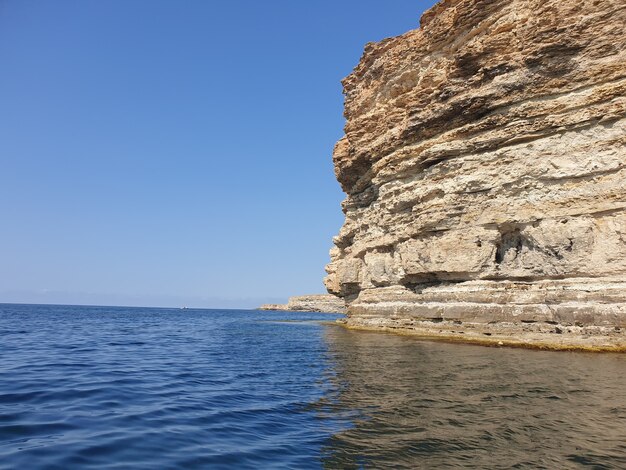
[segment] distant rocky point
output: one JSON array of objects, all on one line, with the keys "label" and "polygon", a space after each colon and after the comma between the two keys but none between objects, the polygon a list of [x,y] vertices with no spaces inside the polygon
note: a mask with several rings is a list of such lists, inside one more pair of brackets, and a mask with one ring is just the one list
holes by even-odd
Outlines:
[{"label": "distant rocky point", "polygon": [[625,0],[564,1],[560,0],[443,0],[423,15],[420,28],[366,47],[360,63],[344,81],[346,133],[336,146],[333,157],[336,175],[347,197],[343,204],[345,222],[334,242],[326,283],[328,291],[348,301],[348,327],[383,329],[454,340],[541,347],[626,351],[626,33]]},{"label": "distant rocky point", "polygon": [[259,310],[291,311],[302,312],[340,313],[345,313],[346,308],[344,300],[334,295],[328,294],[315,294],[313,295],[295,296],[288,299],[288,304],[266,304],[261,306]]}]

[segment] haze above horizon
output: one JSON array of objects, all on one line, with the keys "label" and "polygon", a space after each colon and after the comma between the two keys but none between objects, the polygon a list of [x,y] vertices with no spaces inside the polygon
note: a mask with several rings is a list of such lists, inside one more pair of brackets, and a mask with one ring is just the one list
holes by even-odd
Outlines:
[{"label": "haze above horizon", "polygon": [[282,302],[292,295],[324,292],[322,281],[333,238],[343,221],[340,205],[343,195],[334,177],[331,156],[343,129],[341,81],[356,65],[366,43],[401,34],[418,26],[421,13],[436,2],[400,0],[385,3],[369,0],[299,2],[287,1],[158,1],[0,0],[0,101],[4,107],[0,120],[0,284],[0,302],[223,308],[246,308],[269,302]]}]

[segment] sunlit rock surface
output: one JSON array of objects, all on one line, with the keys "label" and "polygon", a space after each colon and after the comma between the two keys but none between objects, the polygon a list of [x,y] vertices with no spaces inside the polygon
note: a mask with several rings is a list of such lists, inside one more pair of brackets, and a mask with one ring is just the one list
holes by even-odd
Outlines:
[{"label": "sunlit rock surface", "polygon": [[335,173],[347,196],[343,204],[346,220],[334,243],[326,283],[329,292],[344,297],[349,304],[347,324],[361,327],[398,328],[423,334],[495,342],[516,342],[582,347],[626,347],[626,80],[626,4],[621,0],[605,0],[565,2],[554,0],[444,0],[423,15],[420,28],[398,37],[367,45],[359,66],[344,81],[346,127],[334,153]]},{"label": "sunlit rock surface", "polygon": [[334,295],[326,294],[311,294],[313,295],[298,296],[290,297],[287,304],[267,304],[260,307],[260,310],[297,311],[306,312],[337,313],[345,313],[346,308],[345,303],[342,299]]}]

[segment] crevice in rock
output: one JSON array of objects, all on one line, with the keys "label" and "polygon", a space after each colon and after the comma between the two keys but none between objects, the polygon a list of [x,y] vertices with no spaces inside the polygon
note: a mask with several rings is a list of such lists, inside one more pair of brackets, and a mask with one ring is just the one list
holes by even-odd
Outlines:
[{"label": "crevice in rock", "polygon": [[522,235],[519,227],[513,227],[511,228],[506,228],[500,229],[500,240],[496,243],[495,262],[498,265],[502,264],[508,254],[511,261],[512,260],[516,259],[521,252],[525,244],[529,245],[528,240]]}]

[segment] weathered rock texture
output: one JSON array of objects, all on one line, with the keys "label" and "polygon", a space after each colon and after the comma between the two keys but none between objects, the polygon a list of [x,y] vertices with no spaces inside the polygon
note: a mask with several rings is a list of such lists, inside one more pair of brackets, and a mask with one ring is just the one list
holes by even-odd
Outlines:
[{"label": "weathered rock texture", "polygon": [[363,59],[351,75],[344,80],[346,135],[335,147],[334,160],[337,177],[348,197],[343,204],[346,219],[332,249],[326,284],[329,291],[348,300],[349,326],[401,328],[431,335],[563,344],[625,345],[626,309],[626,4],[623,0],[444,0],[423,15],[420,29],[366,47]]},{"label": "weathered rock texture", "polygon": [[346,309],[345,301],[337,296],[328,294],[315,294],[311,295],[290,297],[287,304],[267,304],[260,307],[260,310],[297,311],[304,312],[339,313],[345,313]]}]

